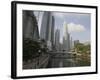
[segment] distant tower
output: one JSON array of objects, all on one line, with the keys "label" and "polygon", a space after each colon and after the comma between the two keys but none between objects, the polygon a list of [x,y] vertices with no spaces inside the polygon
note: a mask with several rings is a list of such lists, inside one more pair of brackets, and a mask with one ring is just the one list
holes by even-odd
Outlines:
[{"label": "distant tower", "polygon": [[70,43],[69,45],[70,41],[70,34],[68,32],[68,26],[66,22],[64,22],[63,25],[64,29],[63,27],[64,31],[63,29],[63,48],[65,51],[69,51],[70,49]]},{"label": "distant tower", "polygon": [[63,35],[65,38],[66,41],[68,38],[68,26],[66,22],[64,22],[63,25],[63,32],[64,30]]},{"label": "distant tower", "polygon": [[70,38],[70,34],[68,32],[68,36],[67,40],[68,44],[67,42],[68,47],[67,45],[68,49],[66,50],[70,51],[71,47],[70,41],[71,42]]},{"label": "distant tower", "polygon": [[74,40],[74,45],[78,44],[79,42],[80,44],[79,40]]},{"label": "distant tower", "polygon": [[70,39],[70,49],[72,50],[73,49],[73,45],[72,36]]},{"label": "distant tower", "polygon": [[54,16],[52,16],[52,20],[51,31],[51,40],[53,46],[54,44],[54,34],[55,24],[54,26],[55,21]]},{"label": "distant tower", "polygon": [[51,13],[50,12],[49,21],[49,26],[47,27],[48,31],[47,40],[51,42],[53,45],[54,43],[54,15],[53,17]]},{"label": "distant tower", "polygon": [[60,30],[58,28],[55,33],[55,46],[57,51],[61,50],[60,49]]}]

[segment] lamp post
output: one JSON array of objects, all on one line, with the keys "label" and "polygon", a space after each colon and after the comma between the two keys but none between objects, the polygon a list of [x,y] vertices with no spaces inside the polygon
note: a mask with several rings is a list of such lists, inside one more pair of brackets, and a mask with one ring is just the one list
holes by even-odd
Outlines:
[{"label": "lamp post", "polygon": [[38,67],[39,65],[39,58],[41,51],[39,48],[38,53]]}]

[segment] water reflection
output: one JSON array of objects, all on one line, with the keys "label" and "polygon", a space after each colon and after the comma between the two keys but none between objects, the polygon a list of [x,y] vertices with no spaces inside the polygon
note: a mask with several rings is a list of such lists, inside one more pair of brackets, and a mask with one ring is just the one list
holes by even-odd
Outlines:
[{"label": "water reflection", "polygon": [[90,66],[90,61],[87,61],[87,60],[80,57],[68,58],[62,57],[60,53],[59,55],[56,55],[56,57],[52,57],[49,62],[49,67],[53,68],[64,67],[73,67],[86,66]]}]

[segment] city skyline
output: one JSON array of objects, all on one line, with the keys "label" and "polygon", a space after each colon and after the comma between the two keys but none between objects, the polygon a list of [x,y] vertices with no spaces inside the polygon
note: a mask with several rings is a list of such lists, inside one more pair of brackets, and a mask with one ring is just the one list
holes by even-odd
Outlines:
[{"label": "city skyline", "polygon": [[[65,12],[67,13],[59,12],[51,12],[54,17],[55,21],[54,23],[55,31],[57,30],[55,29],[60,29],[60,33],[61,31],[60,36],[60,40],[61,44],[63,40],[62,41],[63,37],[63,23],[66,22],[68,26],[68,31],[70,34],[72,38],[72,40],[78,40],[82,43],[86,42],[90,42],[91,41],[90,38],[91,38],[90,34],[91,34],[90,28],[91,24],[90,26],[90,21],[91,19],[90,14],[86,13],[82,14],[84,13],[77,13]],[[39,11],[34,11],[34,13],[37,19],[38,19],[39,32],[40,34],[41,22],[44,11],[43,12]]]},{"label": "city skyline", "polygon": [[[80,39],[80,37],[79,35],[85,39],[86,42],[86,37],[84,38],[81,33],[84,32],[90,28],[85,28],[83,24],[77,23],[77,24],[73,22],[69,23],[63,18],[61,19],[57,19],[57,15],[59,15],[60,18],[64,16],[65,14],[60,13],[56,13],[48,11],[34,13],[34,11],[30,11],[24,10],[23,13],[23,69],[30,69],[45,68],[62,67],[66,67],[83,66],[90,66],[90,57],[89,57],[91,53],[90,49],[91,45],[92,44],[88,45],[88,43],[81,43],[81,40],[76,37],[75,35],[76,32]],[[82,55],[87,56],[87,60],[84,62],[82,57],[84,56]],[[43,58],[47,60],[46,61],[44,64]],[[63,21],[58,23],[58,20],[63,20]],[[34,61],[35,61],[34,65],[32,65]],[[80,57],[81,61],[77,59],[79,59]],[[75,37],[76,39],[76,40],[74,39]],[[77,56],[80,55],[82,56]],[[66,16],[68,16],[67,14]],[[82,18],[81,16],[80,18]],[[76,18],[75,20],[77,20]],[[80,35],[79,33],[80,31]],[[73,32],[74,34],[72,34]],[[61,41],[62,39],[62,43]]]}]

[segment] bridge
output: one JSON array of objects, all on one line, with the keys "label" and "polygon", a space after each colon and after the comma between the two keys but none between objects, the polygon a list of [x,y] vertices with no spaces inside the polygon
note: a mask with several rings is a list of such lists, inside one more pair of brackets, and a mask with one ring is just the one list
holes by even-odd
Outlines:
[{"label": "bridge", "polygon": [[50,56],[53,58],[61,58],[66,59],[75,58],[77,54],[76,52],[64,52],[58,51],[60,52],[49,52]]},{"label": "bridge", "polygon": [[49,67],[53,67],[51,68],[55,67],[53,68],[62,67],[72,67],[77,65],[77,60],[75,60],[76,58],[76,54],[78,53],[74,52],[70,52],[64,51],[65,52],[61,51],[56,51],[58,52],[49,52],[50,57],[49,62],[48,68]]},{"label": "bridge", "polygon": [[67,67],[73,67],[79,65],[77,63],[79,62],[77,62],[80,58],[76,56],[78,55],[79,57],[78,53],[74,52],[70,52],[64,51],[65,52],[61,51],[57,51],[55,52],[49,52],[38,57],[33,59],[34,60],[27,62],[29,63],[23,63],[24,67],[23,65],[23,69],[32,69],[47,68],[52,68]]}]

